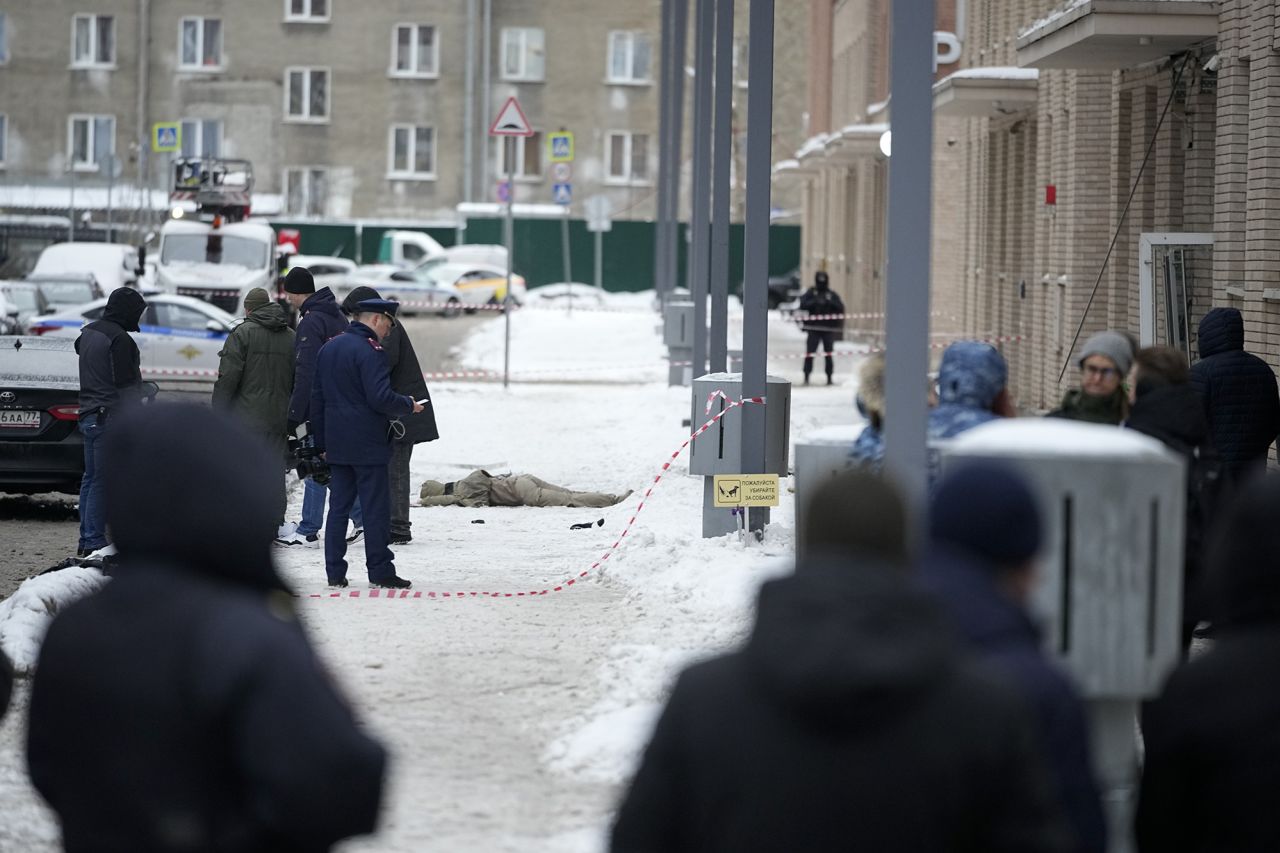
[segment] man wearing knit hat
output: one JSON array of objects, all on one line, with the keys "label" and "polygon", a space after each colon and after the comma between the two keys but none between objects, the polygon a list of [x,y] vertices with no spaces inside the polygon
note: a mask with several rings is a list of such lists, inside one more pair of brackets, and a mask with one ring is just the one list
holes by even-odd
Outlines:
[{"label": "man wearing knit hat", "polygon": [[244,298],[245,319],[229,335],[220,354],[218,378],[214,386],[212,401],[214,407],[231,412],[264,442],[280,465],[279,475],[273,481],[279,486],[273,498],[276,507],[277,541],[282,544],[295,531],[285,524],[284,516],[286,507],[285,474],[286,434],[289,404],[294,382],[294,335],[282,306],[271,301],[266,290],[254,287]]},{"label": "man wearing knit hat", "polygon": [[1081,388],[1067,391],[1058,409],[1049,414],[1053,417],[1096,423],[1118,425],[1128,416],[1128,394],[1122,384],[1132,365],[1134,354],[1133,344],[1128,336],[1121,332],[1108,330],[1096,333],[1087,340],[1080,352]]},{"label": "man wearing knit hat", "polygon": [[1042,751],[1052,772],[1059,802],[1074,831],[1073,851],[1106,851],[1106,823],[1091,763],[1085,714],[1074,684],[1042,653],[1039,632],[1027,609],[1035,579],[1034,562],[1042,542],[1042,524],[1036,496],[1025,479],[1013,469],[993,463],[972,462],[946,473],[936,486],[930,513],[930,543],[920,571],[921,583],[936,595],[955,628],[977,654],[1018,688],[1037,717]]},{"label": "man wearing knit hat", "polygon": [[[319,350],[329,340],[343,333],[349,324],[331,290],[327,287],[316,290],[313,275],[304,267],[295,267],[289,271],[283,283],[286,299],[301,315],[296,328],[293,389],[288,408],[287,430],[290,435],[296,435],[298,426],[308,422],[313,384]],[[327,487],[309,478],[304,481],[304,496],[301,518],[288,544],[319,545],[319,531],[324,522]],[[355,530],[347,540],[352,543],[360,537],[363,526],[361,506],[357,501],[350,518]]]}]

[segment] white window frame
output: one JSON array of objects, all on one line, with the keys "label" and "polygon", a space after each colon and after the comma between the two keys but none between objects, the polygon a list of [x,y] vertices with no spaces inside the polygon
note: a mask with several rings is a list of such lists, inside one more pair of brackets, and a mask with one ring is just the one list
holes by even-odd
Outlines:
[{"label": "white window frame", "polygon": [[[178,70],[186,72],[219,72],[225,69],[225,28],[223,19],[218,17],[192,16],[184,16],[179,20],[178,37]],[[207,27],[209,21],[217,21],[219,30],[219,38],[217,63],[213,65],[203,65]],[[184,30],[189,21],[197,24],[197,39],[196,46],[197,62],[188,64],[183,57],[184,45]]]},{"label": "white window frame", "polygon": [[305,6],[306,11],[299,13],[292,12],[292,0],[284,0],[284,21],[290,23],[328,23],[331,19],[333,0],[323,0],[325,12],[322,16],[313,13],[316,0],[302,0]]},{"label": "white window frame", "polygon": [[[405,123],[398,123],[390,125],[388,135],[388,156],[387,179],[392,180],[435,180],[437,176],[437,161],[438,135],[433,125],[417,125]],[[415,171],[414,166],[416,160],[417,130],[421,128],[431,130],[431,170],[424,172]],[[395,159],[395,140],[397,131],[409,131],[409,143],[407,150],[408,170],[397,169]]]},{"label": "white window frame", "polygon": [[[643,186],[652,184],[652,178],[649,168],[650,147],[652,140],[652,134],[625,130],[614,130],[605,132],[604,173],[604,184],[616,186]],[[633,145],[634,137],[638,135],[646,136],[646,147],[645,158],[647,174],[639,179],[632,174]],[[614,136],[623,136],[625,140],[623,159],[626,165],[626,171],[624,176],[613,175],[612,140]]]},{"label": "white window frame", "polygon": [[[196,133],[190,134],[190,138],[198,140],[198,150],[193,149],[190,155],[184,152],[183,156],[198,157],[222,157],[225,134],[225,127],[223,119],[216,119],[189,117],[180,119],[182,148],[186,148],[189,140],[188,125],[195,125]],[[211,123],[217,126],[217,151],[213,153],[204,150],[204,125]]]},{"label": "white window frame", "polygon": [[[317,166],[290,165],[283,168],[281,186],[282,205],[285,215],[306,218],[326,216],[329,204],[328,191],[321,201],[321,209],[319,213],[310,213],[312,188],[311,183],[312,172],[321,172],[325,173],[326,191],[331,181],[331,169],[326,166]],[[289,208],[289,175],[292,171],[304,175],[304,196],[303,209],[300,211]]]},{"label": "white window frame", "polygon": [[7,142],[8,122],[8,116],[4,113],[0,113],[0,170],[6,169],[7,161],[8,146]]},{"label": "white window frame", "polygon": [[[75,69],[115,69],[118,52],[116,16],[91,13],[76,13],[71,20],[71,67]],[[88,19],[90,23],[90,51],[93,57],[87,60],[79,59],[76,54],[77,23],[83,19]],[[103,61],[96,56],[99,40],[98,29],[103,18],[111,20],[110,60]]]},{"label": "white window frame", "polygon": [[[606,64],[606,82],[611,85],[628,85],[645,86],[653,84],[652,74],[653,70],[653,40],[646,31],[613,30],[608,33]],[[649,69],[648,74],[645,78],[635,77],[635,46],[637,38],[642,38],[649,43]],[[613,73],[615,54],[615,37],[625,36],[625,55],[627,71],[627,76],[617,77]]]},{"label": "white window frame", "polygon": [[[397,23],[391,29],[391,50],[388,74],[393,78],[436,79],[439,75],[440,34],[438,27],[433,24],[417,23]],[[431,66],[426,70],[418,70],[420,57],[418,33],[423,27],[432,30]],[[410,69],[406,70],[397,68],[399,44],[399,31],[406,28],[411,31],[410,48]]]},{"label": "white window frame", "polygon": [[96,172],[100,170],[102,164],[95,159],[90,161],[78,161],[74,160],[75,126],[77,121],[87,121],[89,132],[87,138],[86,153],[92,156],[96,156],[96,144],[97,124],[98,120],[109,120],[111,124],[110,145],[109,155],[114,157],[115,151],[116,117],[111,114],[70,114],[67,120],[67,159],[71,164],[72,169],[78,172]]},{"label": "white window frame", "polygon": [[[284,100],[283,107],[284,121],[291,123],[318,124],[329,124],[332,111],[332,87],[333,77],[331,68],[314,66],[291,66],[284,69]],[[311,87],[314,73],[324,73],[326,78],[325,93],[325,114],[318,117],[311,114]],[[290,113],[291,78],[294,72],[303,72],[303,92],[302,101],[306,110],[305,114],[295,115]]]},{"label": "white window frame", "polygon": [[[545,80],[546,58],[546,36],[545,29],[537,27],[503,27],[500,34],[499,69],[501,79],[519,82],[541,82]],[[543,67],[541,73],[533,73],[529,71],[529,35],[532,31],[541,34],[542,44]],[[516,37],[520,40],[520,71],[513,73],[508,73],[506,61],[508,41]]]},{"label": "white window frame", "polygon": [[8,64],[9,59],[8,36],[8,23],[6,13],[0,10],[0,67]]},{"label": "white window frame", "polygon": [[[535,130],[534,135],[529,137],[516,137],[515,151],[516,171],[514,177],[516,181],[528,183],[542,182],[545,178],[545,168],[546,158],[542,157],[539,162],[543,168],[537,172],[526,172],[526,154],[530,147],[536,145],[540,154],[545,150],[546,139],[542,132]],[[504,182],[507,178],[507,172],[504,166],[506,137],[495,137],[494,167],[496,176]]]}]

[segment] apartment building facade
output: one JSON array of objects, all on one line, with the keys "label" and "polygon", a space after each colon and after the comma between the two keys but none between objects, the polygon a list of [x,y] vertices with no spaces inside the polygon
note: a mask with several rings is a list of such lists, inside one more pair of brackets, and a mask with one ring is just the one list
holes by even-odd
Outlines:
[{"label": "apartment building facade", "polygon": [[[154,123],[180,122],[183,155],[237,157],[254,163],[260,212],[301,219],[380,219],[451,222],[460,201],[497,202],[507,170],[514,171],[517,202],[551,204],[554,184],[568,183],[575,203],[589,195],[605,194],[618,218],[652,218],[655,202],[662,0],[599,3],[590,0],[401,0],[97,0],[48,0],[39,4],[0,2],[0,211],[63,209],[74,177],[83,200],[106,183],[114,161],[117,207],[153,205],[165,184],[169,156],[148,150]],[[795,147],[803,104],[793,96],[805,70],[800,59],[777,64],[778,126],[796,130],[779,134],[775,145]],[[508,96],[517,96],[537,135],[518,143],[512,163],[486,129]],[[548,132],[575,134],[575,161],[553,169],[545,146]],[[744,140],[746,68],[739,66],[735,135]],[[738,0],[741,43],[734,51],[745,57],[746,1]]]}]

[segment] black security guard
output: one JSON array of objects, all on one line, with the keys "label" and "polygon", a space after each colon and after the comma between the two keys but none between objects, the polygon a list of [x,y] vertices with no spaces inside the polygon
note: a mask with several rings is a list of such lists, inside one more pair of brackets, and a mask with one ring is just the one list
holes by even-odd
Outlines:
[{"label": "black security guard", "polygon": [[388,464],[391,456],[390,419],[422,411],[423,406],[407,396],[391,391],[388,366],[380,342],[393,325],[398,303],[378,298],[358,302],[349,328],[323,345],[319,353],[309,415],[311,431],[331,470],[329,511],[325,528],[325,563],[330,585],[347,587],[346,532],[351,508],[358,494],[363,511],[365,551],[369,581],[374,586],[398,589],[410,588],[410,581],[397,576],[389,547],[390,531]]}]

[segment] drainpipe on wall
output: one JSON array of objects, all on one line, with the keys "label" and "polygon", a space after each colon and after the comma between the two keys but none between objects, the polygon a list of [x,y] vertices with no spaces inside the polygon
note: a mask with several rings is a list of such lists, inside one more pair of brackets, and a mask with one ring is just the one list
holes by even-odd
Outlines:
[{"label": "drainpipe on wall", "polygon": [[477,11],[476,0],[467,0],[464,119],[463,172],[463,201],[470,202],[474,200],[474,136],[475,112],[474,105],[476,48],[475,44]]}]

